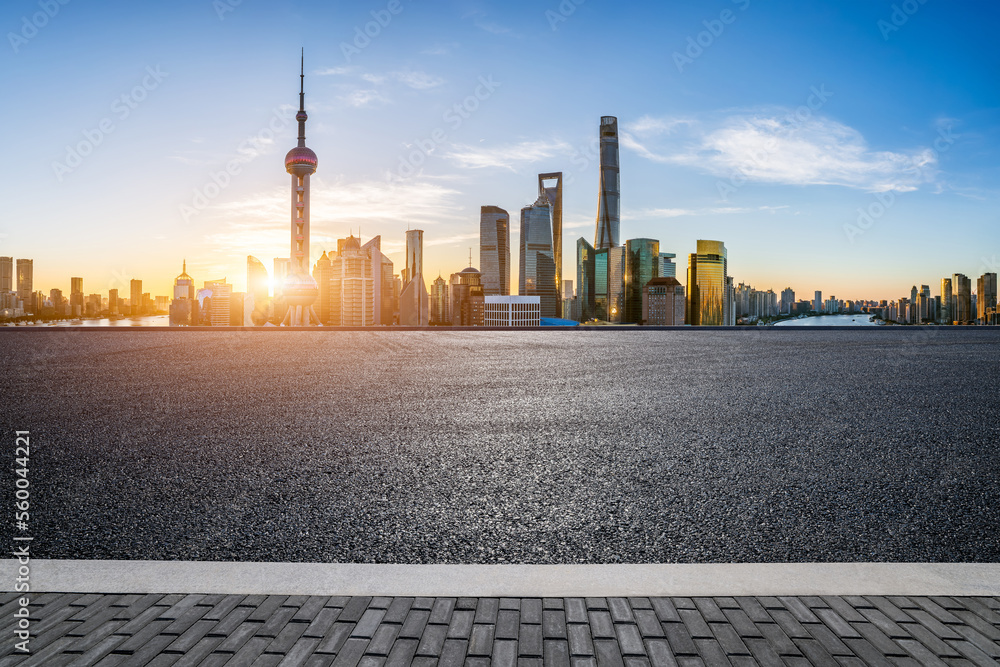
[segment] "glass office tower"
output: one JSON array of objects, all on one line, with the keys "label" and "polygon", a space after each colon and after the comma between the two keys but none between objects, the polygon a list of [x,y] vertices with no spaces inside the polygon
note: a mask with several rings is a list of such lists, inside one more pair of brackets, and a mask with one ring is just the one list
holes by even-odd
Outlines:
[{"label": "glass office tower", "polygon": [[638,324],[642,322],[642,289],[651,280],[659,275],[659,266],[660,256],[658,240],[644,238],[627,240],[625,248],[627,262],[625,280],[625,310],[623,322]]},{"label": "glass office tower", "polygon": [[723,242],[710,240],[697,240],[697,253],[689,255],[686,323],[695,326],[721,326],[728,323],[730,309],[727,279],[727,252]]},{"label": "glass office tower", "polygon": [[555,265],[552,246],[551,206],[543,193],[532,206],[521,209],[519,285],[519,296],[540,296],[542,318],[558,317],[560,301],[556,290]]},{"label": "glass office tower", "polygon": [[482,206],[480,222],[480,262],[481,276],[484,295],[510,295],[510,219],[507,211],[497,206]]}]

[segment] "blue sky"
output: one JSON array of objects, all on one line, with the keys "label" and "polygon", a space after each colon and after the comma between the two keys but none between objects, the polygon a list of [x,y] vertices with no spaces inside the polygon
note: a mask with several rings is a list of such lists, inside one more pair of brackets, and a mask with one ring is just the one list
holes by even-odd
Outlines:
[{"label": "blue sky", "polygon": [[[997,270],[1000,247],[997,148],[1000,137],[1000,53],[994,41],[1000,10],[995,2],[804,2],[751,0],[675,3],[547,2],[282,2],[206,0],[159,3],[18,0],[2,4],[4,161],[0,162],[0,254],[35,258],[35,289],[68,288],[70,276],[84,276],[86,292],[105,292],[137,276],[153,294],[165,294],[184,257],[197,282],[227,276],[238,290],[245,285],[245,255],[254,254],[270,268],[273,258],[288,256],[288,191],[281,158],[296,143],[286,107],[297,104],[299,47],[306,48],[308,144],[320,157],[313,185],[313,258],[352,231],[366,239],[378,233],[399,270],[406,227],[425,229],[425,279],[448,274],[478,261],[478,207],[492,203],[510,211],[516,231],[520,208],[535,200],[537,172],[565,172],[564,277],[575,279],[575,239],[594,236],[598,179],[595,144],[600,116],[617,115],[622,133],[622,238],[653,237],[684,266],[699,237],[726,241],[734,279],[765,289],[792,286],[802,299],[819,289],[842,298],[898,298],[914,284],[938,287],[943,276]],[[367,28],[376,37],[354,41]]]}]

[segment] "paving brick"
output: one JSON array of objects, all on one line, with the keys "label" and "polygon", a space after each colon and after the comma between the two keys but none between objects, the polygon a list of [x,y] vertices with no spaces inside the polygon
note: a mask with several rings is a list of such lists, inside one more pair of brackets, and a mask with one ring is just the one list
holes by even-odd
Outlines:
[{"label": "paving brick", "polygon": [[400,626],[395,624],[387,624],[383,623],[376,631],[371,640],[367,649],[367,653],[382,656],[387,656],[400,630]]},{"label": "paving brick", "polygon": [[526,598],[521,601],[520,612],[520,623],[541,624],[542,620],[542,603],[541,599],[535,598]]},{"label": "paving brick", "polygon": [[397,639],[385,661],[386,667],[409,667],[410,663],[413,659],[413,655],[417,650],[417,640],[413,639]]},{"label": "paving brick", "polygon": [[600,597],[589,597],[585,599],[587,606],[588,610],[608,610],[606,598]]},{"label": "paving brick", "polygon": [[478,603],[474,620],[475,624],[496,624],[497,617],[499,609],[499,598],[481,598]]},{"label": "paving brick", "polygon": [[622,597],[612,597],[607,599],[608,607],[612,620],[616,623],[630,623],[634,622],[634,618],[631,607],[628,600]]},{"label": "paving brick", "polygon": [[543,598],[543,610],[555,609],[564,610],[565,608],[564,600],[561,598]]},{"label": "paving brick", "polygon": [[[289,607],[280,607],[273,612],[259,627],[256,634],[262,637],[272,638],[276,637],[295,614],[295,608]],[[246,620],[250,621],[254,619],[254,615],[253,614]]]},{"label": "paving brick", "polygon": [[492,652],[492,646],[494,638],[494,625],[482,624],[474,624],[470,638],[467,651],[468,655],[481,656],[489,656]]},{"label": "paving brick", "polygon": [[402,624],[413,603],[413,598],[407,597],[400,597],[393,599],[389,606],[383,619],[383,623],[393,623]]},{"label": "paving brick", "polygon": [[[136,651],[152,638],[160,634],[163,629],[172,622],[168,620],[155,620],[150,622],[129,637],[124,643],[117,647],[119,650],[127,652]],[[173,641],[177,638],[170,635],[168,643]]]},{"label": "paving brick", "polygon": [[660,598],[651,598],[650,601],[657,616],[661,622],[680,622],[681,620],[672,602],[666,598],[658,597]]},{"label": "paving brick", "polygon": [[339,621],[350,622],[357,622],[363,615],[371,601],[371,597],[356,596],[351,598],[344,607],[339,617]]},{"label": "paving brick", "polygon": [[594,655],[592,636],[588,626],[575,624],[568,626],[568,636],[570,651],[573,656],[590,656]]},{"label": "paving brick", "polygon": [[328,632],[321,640],[316,649],[316,653],[327,653],[334,654],[338,653],[349,637],[350,633],[354,626],[354,623],[346,623],[338,622],[333,624]]},{"label": "paving brick", "polygon": [[852,624],[855,629],[861,634],[863,638],[877,648],[883,655],[903,657],[907,655],[905,651],[894,641],[874,624],[865,622]]},{"label": "paving brick", "polygon": [[651,603],[649,597],[632,597],[628,598],[630,606],[632,607],[633,611],[640,609],[652,609]]},{"label": "paving brick", "polygon": [[567,639],[567,627],[565,611],[557,609],[543,610],[542,619],[543,638],[548,639]]},{"label": "paving brick", "polygon": [[193,667],[200,664],[204,658],[214,651],[215,648],[223,641],[222,637],[205,636],[183,654],[175,664],[175,667]]},{"label": "paving brick", "polygon": [[624,667],[624,662],[617,642],[612,640],[594,640],[595,654],[599,667]]},{"label": "paving brick", "polygon": [[805,657],[809,660],[811,664],[820,667],[839,667],[839,663],[821,643],[814,639],[797,639],[793,640],[796,645]]},{"label": "paving brick", "polygon": [[439,659],[438,667],[463,667],[467,653],[467,642],[464,640],[446,640]]},{"label": "paving brick", "polygon": [[797,647],[789,636],[776,624],[757,624],[762,636],[778,654],[784,656],[792,656],[800,654]]},{"label": "paving brick", "polygon": [[242,595],[227,595],[222,597],[219,602],[206,611],[202,618],[206,620],[220,620],[227,616],[231,611],[239,606],[246,596]]},{"label": "paving brick", "polygon": [[717,622],[728,622],[721,609],[712,598],[694,598],[693,600],[697,609],[705,620],[710,623]]},{"label": "paving brick", "polygon": [[892,663],[888,660],[882,652],[865,639],[849,638],[845,638],[844,641],[856,656],[860,658],[871,667],[892,667]]},{"label": "paving brick", "polygon": [[[911,636],[933,652],[936,656],[960,658],[961,656],[957,651],[928,629],[922,625],[915,623],[903,624],[902,626]],[[902,640],[897,640],[898,643],[902,644]]]},{"label": "paving brick", "polygon": [[468,609],[461,609],[453,612],[447,635],[450,638],[459,638],[468,639],[471,633],[475,612]]},{"label": "paving brick", "polygon": [[371,639],[379,625],[380,625],[385,614],[385,608],[369,608],[363,614],[352,631],[351,636],[355,637]]},{"label": "paving brick", "polygon": [[[247,618],[248,621],[259,621],[264,622],[271,618],[281,605],[289,597],[284,595],[268,595],[253,611]],[[290,618],[296,614],[293,612],[287,616]]]},{"label": "paving brick", "polygon": [[598,667],[597,661],[595,657],[572,657],[571,659],[572,667]]},{"label": "paving brick", "polygon": [[831,609],[847,622],[862,622],[866,620],[855,607],[848,603],[843,597],[835,596],[823,596],[822,598]]},{"label": "paving brick", "polygon": [[432,624],[428,624],[419,640],[416,652],[417,655],[426,655],[435,656],[439,654],[445,641],[449,634],[449,626],[445,625]]},{"label": "paving brick", "polygon": [[763,667],[784,667],[784,661],[768,640],[760,638],[747,638],[745,641],[752,655],[759,665]]},{"label": "paving brick", "polygon": [[435,601],[435,598],[421,597],[415,597],[411,606],[414,609],[431,610]]},{"label": "paving brick", "polygon": [[470,610],[476,610],[478,603],[478,598],[472,597],[462,597],[457,599],[456,605],[455,609]]},{"label": "paving brick", "polygon": [[428,621],[430,623],[444,624],[445,625],[449,624],[457,602],[457,598],[437,598],[434,602]]},{"label": "paving brick", "polygon": [[217,622],[212,620],[201,620],[191,625],[185,632],[180,635],[168,646],[168,650],[184,653],[190,650],[213,628],[217,625]]},{"label": "paving brick", "polygon": [[518,610],[502,609],[498,611],[498,614],[495,632],[496,639],[516,639],[518,635],[520,622],[520,615]]},{"label": "paving brick", "polygon": [[705,638],[696,638],[695,641],[700,657],[709,665],[716,666],[723,666],[731,664],[726,655],[724,650],[717,640]]},{"label": "paving brick", "polygon": [[643,637],[648,638],[664,637],[662,628],[654,610],[650,608],[648,609],[635,609],[633,612],[636,619],[636,624]]},{"label": "paving brick", "polygon": [[745,637],[752,636],[761,636],[761,632],[745,612],[738,605],[734,608],[727,608],[723,610],[726,621],[733,626],[738,635]]},{"label": "paving brick", "polygon": [[678,611],[684,624],[693,638],[712,638],[713,636],[709,627],[701,615],[697,610],[683,609],[679,609]]},{"label": "paving brick", "polygon": [[792,597],[780,597],[778,598],[786,609],[801,623],[819,623],[820,621],[810,608],[800,599]]},{"label": "paving brick", "polygon": [[711,623],[710,627],[715,637],[727,655],[751,655],[747,646],[731,625],[724,623]]},{"label": "paving brick", "polygon": [[520,610],[520,599],[516,598],[500,598],[500,610]]},{"label": "paving brick", "polygon": [[606,611],[589,611],[591,633],[594,638],[614,638],[615,636],[611,615]]},{"label": "paving brick", "polygon": [[829,628],[825,625],[821,624],[805,624],[804,626],[811,635],[816,639],[834,656],[850,656],[852,653],[845,643]]},{"label": "paving brick", "polygon": [[543,639],[541,625],[526,624],[522,623],[519,630],[518,645],[518,653],[519,657],[542,657]]},{"label": "paving brick", "polygon": [[329,598],[328,596],[312,596],[306,598],[301,604],[297,606],[296,612],[291,620],[298,622],[310,622],[314,620],[324,608]]},{"label": "paving brick", "polygon": [[494,642],[492,658],[492,664],[496,667],[514,667],[517,665],[518,651],[518,645],[517,641],[499,640]]},{"label": "paving brick", "polygon": [[586,601],[582,598],[568,598],[564,600],[566,618],[568,623],[587,623],[588,621]]},{"label": "paving brick", "polygon": [[815,615],[821,619],[824,623],[840,637],[845,637],[860,638],[861,636],[850,624],[835,611],[831,609],[814,609]]},{"label": "paving brick", "polygon": [[[288,622],[272,641],[267,650],[270,653],[283,653],[288,651],[291,647],[299,642],[308,626],[308,623],[296,622]],[[315,639],[318,645],[319,638],[306,638],[309,639]]]},{"label": "paving brick", "polygon": [[880,596],[866,596],[869,601],[895,623],[904,623],[913,622],[913,619],[906,613],[887,598]]},{"label": "paving brick", "polygon": [[324,637],[339,615],[341,610],[336,608],[324,607],[317,612],[311,623],[308,624],[302,634],[306,637],[320,638]]},{"label": "paving brick", "polygon": [[[755,622],[771,622],[773,612],[769,613],[760,602],[756,599],[748,597],[738,597],[737,602],[750,619]],[[775,608],[787,611],[779,602]]]},{"label": "paving brick", "polygon": [[916,597],[912,598],[915,603],[942,623],[949,624],[960,624],[961,620],[952,613],[928,597]]},{"label": "paving brick", "polygon": [[209,634],[224,636],[229,634],[234,631],[237,627],[246,621],[253,611],[253,608],[238,606],[232,610],[229,614],[212,628]]},{"label": "paving brick", "polygon": [[665,639],[647,639],[645,643],[648,658],[652,667],[676,667],[677,663],[669,644]]},{"label": "paving brick", "polygon": [[922,665],[933,667],[947,667],[947,664],[920,642],[914,639],[900,639],[896,642]]},{"label": "paving brick", "polygon": [[960,599],[965,608],[975,613],[987,622],[996,625],[1000,625],[1000,612],[992,608],[983,601],[983,598],[977,598],[968,597]]},{"label": "paving brick", "polygon": [[661,625],[674,652],[679,655],[697,655],[697,649],[689,632],[683,623],[663,623]]},{"label": "paving brick", "polygon": [[[1000,630],[994,625],[986,621],[978,615],[966,609],[962,609],[954,612],[962,621],[964,625],[972,629],[993,641],[1000,642]],[[955,631],[964,636],[968,637],[963,630],[963,626],[954,626]]]},{"label": "paving brick", "polygon": [[430,614],[429,610],[411,609],[406,618],[401,628],[399,636],[402,638],[419,639],[422,635]]},{"label": "paving brick", "polygon": [[908,611],[911,617],[921,625],[929,630],[941,639],[953,639],[960,640],[961,636],[956,633],[952,628],[946,625],[933,616],[924,609],[913,609]]},{"label": "paving brick", "polygon": [[632,624],[615,624],[620,649],[623,655],[645,655],[645,649],[642,637],[636,625]]},{"label": "paving brick", "polygon": [[356,667],[362,658],[369,643],[369,640],[364,638],[348,638],[337,653],[336,658],[333,663],[333,667]]},{"label": "paving brick", "polygon": [[547,667],[570,667],[570,658],[568,642],[561,640],[545,640],[543,647],[543,664]]},{"label": "paving brick", "polygon": [[994,667],[999,663],[993,657],[985,652],[979,647],[973,643],[968,641],[960,641],[948,640],[947,643],[959,652],[968,660],[981,667]]}]

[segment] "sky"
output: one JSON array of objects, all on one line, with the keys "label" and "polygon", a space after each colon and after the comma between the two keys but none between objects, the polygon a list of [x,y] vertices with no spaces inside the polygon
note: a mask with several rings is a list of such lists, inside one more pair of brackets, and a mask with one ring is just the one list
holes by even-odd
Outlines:
[{"label": "sky", "polygon": [[937,295],[942,277],[962,272],[972,278],[1000,268],[1000,87],[1000,52],[994,39],[1000,11],[996,2],[729,0],[615,3],[607,0],[488,1],[373,0],[369,2],[191,0],[157,3],[68,0],[9,0],[0,7],[3,156],[0,165],[0,255],[34,259],[35,290],[69,289],[70,276],[83,276],[85,293],[105,292],[138,277],[153,295],[167,295],[184,259],[196,283],[226,277],[238,291],[246,287],[246,255],[271,263],[289,254],[289,178],[283,168],[284,153],[294,146],[300,48],[305,50],[307,143],[320,157],[312,185],[312,260],[350,234],[382,238],[382,248],[402,270],[406,229],[424,229],[426,282],[458,271],[478,260],[479,206],[501,205],[512,218],[512,284],[516,290],[520,209],[536,200],[538,172],[565,172],[563,278],[575,281],[575,244],[581,236],[593,242],[599,182],[596,148],[600,116],[617,116],[621,135],[621,238],[656,238],[663,252],[677,253],[680,281],[698,239],[724,240],[734,281],[812,299],[814,289],[845,299],[895,299],[926,283]]}]

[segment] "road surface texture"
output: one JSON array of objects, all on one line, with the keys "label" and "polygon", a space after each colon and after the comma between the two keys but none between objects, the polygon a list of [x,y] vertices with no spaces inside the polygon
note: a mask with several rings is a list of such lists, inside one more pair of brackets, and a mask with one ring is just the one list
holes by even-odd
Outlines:
[{"label": "road surface texture", "polygon": [[[7,330],[0,332],[3,453],[14,459],[14,430],[30,430],[31,533],[37,558],[402,563],[612,563],[870,561],[1000,561],[1000,330],[871,328],[837,330],[444,332]],[[14,485],[6,484],[2,501],[13,504]]]}]

